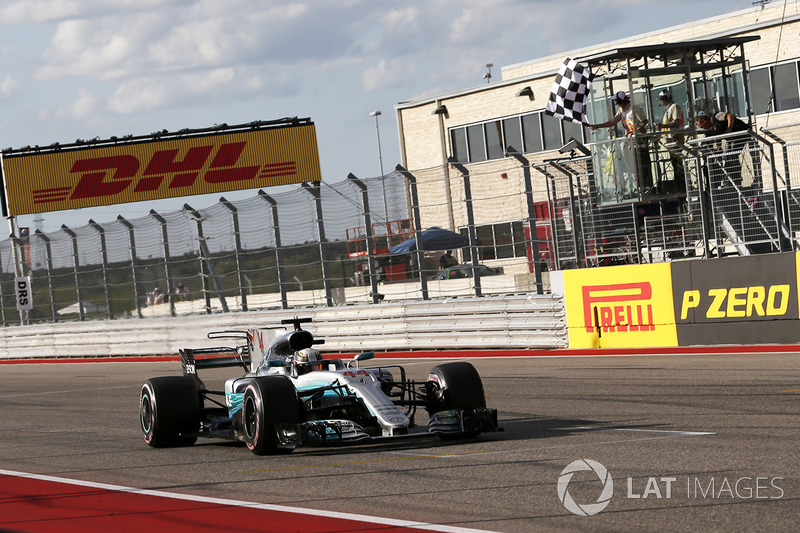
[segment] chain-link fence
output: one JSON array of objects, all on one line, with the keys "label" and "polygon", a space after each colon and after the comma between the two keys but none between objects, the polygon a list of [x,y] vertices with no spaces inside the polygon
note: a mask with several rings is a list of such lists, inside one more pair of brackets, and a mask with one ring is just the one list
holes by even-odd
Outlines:
[{"label": "chain-link fence", "polygon": [[[307,185],[272,196],[263,191],[249,199],[233,202],[224,199],[209,208],[197,209],[186,203],[182,209],[167,213],[150,212],[147,216],[129,220],[119,217],[116,221],[73,228],[62,226],[61,231],[33,234],[0,242],[0,318],[5,325],[32,322],[152,316],[331,304],[337,289],[351,285],[358,263],[348,254],[347,229],[364,225],[364,208],[353,179],[335,184]],[[368,200],[375,208],[371,215],[378,227],[387,219],[408,219],[405,179],[397,172],[365,181]],[[31,276],[34,308],[21,317],[15,306],[15,276]]]},{"label": "chain-link fence", "polygon": [[[476,227],[470,202],[438,203],[418,192],[420,181],[438,188],[444,184],[443,169],[439,167],[413,175],[401,169],[380,178],[361,180],[353,176],[339,183],[302,184],[295,190],[271,194],[261,190],[253,198],[232,202],[223,198],[216,204],[199,210],[187,203],[181,209],[166,213],[152,211],[145,217],[90,224],[46,233],[40,232],[0,242],[0,311],[3,324],[145,317],[354,304],[492,294],[543,292],[541,279],[532,275],[531,237],[523,231],[529,221],[510,213],[507,223]],[[452,245],[459,263],[451,269],[441,269],[439,259],[445,252],[439,244],[427,245],[422,230],[442,220],[442,208],[456,214],[449,238],[463,239]],[[526,204],[513,189],[500,196],[479,185],[480,196],[473,200],[488,209],[511,202]],[[18,276],[30,276],[33,293],[33,309],[21,312],[15,306],[15,281]],[[392,254],[393,247],[414,237],[424,244]],[[452,180],[454,187],[469,187],[469,174]],[[517,162],[506,162],[508,172],[525,173]],[[472,224],[461,223],[471,216]]]}]

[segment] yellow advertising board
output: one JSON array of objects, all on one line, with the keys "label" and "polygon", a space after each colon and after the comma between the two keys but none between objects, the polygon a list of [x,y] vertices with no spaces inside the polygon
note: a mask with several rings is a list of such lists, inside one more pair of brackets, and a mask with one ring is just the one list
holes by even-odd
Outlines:
[{"label": "yellow advertising board", "polygon": [[305,124],[136,142],[122,142],[95,147],[4,156],[2,160],[7,216],[45,212],[229,191],[321,180],[321,175],[314,123]]},{"label": "yellow advertising board", "polygon": [[675,320],[670,263],[648,265],[628,265],[563,271],[570,348],[678,346]]}]

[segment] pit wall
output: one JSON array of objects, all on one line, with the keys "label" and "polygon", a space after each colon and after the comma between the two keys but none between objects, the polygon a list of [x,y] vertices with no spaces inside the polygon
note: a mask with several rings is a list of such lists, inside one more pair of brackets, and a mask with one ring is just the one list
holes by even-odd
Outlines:
[{"label": "pit wall", "polygon": [[564,271],[551,273],[551,286],[554,294],[563,294],[566,306],[569,348],[670,347],[674,346],[719,345],[789,344],[800,342],[798,279],[800,252],[704,260],[688,260],[657,264],[616,266]]}]

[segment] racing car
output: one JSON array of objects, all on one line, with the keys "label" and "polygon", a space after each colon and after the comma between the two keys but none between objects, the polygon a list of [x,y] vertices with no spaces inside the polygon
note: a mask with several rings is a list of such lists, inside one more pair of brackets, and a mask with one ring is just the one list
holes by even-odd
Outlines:
[{"label": "racing car", "polygon": [[[140,392],[140,422],[145,442],[152,447],[190,446],[202,437],[242,441],[256,455],[286,454],[301,446],[344,445],[423,436],[437,436],[442,439],[472,438],[483,432],[500,431],[496,409],[487,408],[482,381],[474,366],[467,362],[449,362],[433,367],[425,381],[410,381],[401,365],[363,366],[363,362],[374,358],[374,352],[361,352],[346,362],[341,359],[324,359],[314,346],[325,343],[301,326],[311,318],[284,319],[278,329],[263,328],[208,333],[208,339],[234,339],[242,342],[234,346],[179,350],[183,375],[156,377],[146,380]],[[244,375],[225,380],[223,391],[210,390],[198,375],[198,369],[242,366]],[[427,422],[420,426],[414,421],[420,408],[427,412]]]}]

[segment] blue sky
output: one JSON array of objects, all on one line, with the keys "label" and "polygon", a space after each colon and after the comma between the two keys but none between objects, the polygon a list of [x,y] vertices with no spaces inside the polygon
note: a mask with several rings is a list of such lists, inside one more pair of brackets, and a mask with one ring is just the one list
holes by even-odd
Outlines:
[{"label": "blue sky", "polygon": [[[499,67],[752,7],[752,0],[613,0],[574,1],[536,0],[407,0],[400,2],[373,0],[309,0],[302,2],[259,0],[0,0],[0,148],[60,142],[203,127],[223,122],[233,124],[291,116],[310,117],[316,124],[323,178],[328,183],[340,182],[351,172],[362,179],[380,175],[373,110],[383,111],[379,119],[383,164],[387,172],[400,162],[394,104],[480,85],[488,62],[494,64],[493,74],[499,79]],[[179,209],[187,200],[198,209],[216,203],[216,198],[200,197],[44,214],[44,231],[54,231],[64,223],[77,228],[91,219],[110,222],[119,214],[131,219],[146,215],[151,208],[166,212]],[[251,197],[255,191],[226,194],[227,199]],[[19,217],[19,225],[32,225],[32,216]]]}]

